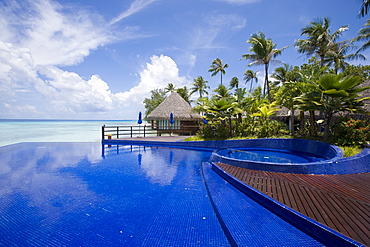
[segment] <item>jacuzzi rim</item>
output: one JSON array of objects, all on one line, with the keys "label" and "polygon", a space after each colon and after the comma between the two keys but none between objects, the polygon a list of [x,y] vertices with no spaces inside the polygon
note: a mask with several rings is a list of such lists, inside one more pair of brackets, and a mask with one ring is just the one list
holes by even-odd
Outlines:
[{"label": "jacuzzi rim", "polygon": [[[320,145],[325,145],[334,151],[336,155],[334,157],[320,161],[303,163],[288,163],[290,162],[282,163],[268,162],[248,160],[237,159],[220,155],[218,152],[225,149],[247,148],[249,147],[234,147],[236,146],[230,147],[220,148],[213,151],[211,157],[217,156],[217,157],[225,160],[229,160],[235,162],[240,162],[245,163],[249,162],[251,163],[264,165],[285,166],[307,166],[321,164],[326,164],[336,162],[344,157],[342,149],[335,145],[320,141],[304,139],[288,138],[262,138],[258,139],[253,139],[241,140],[244,141],[262,141],[277,140],[288,141],[295,142],[293,141],[303,142],[320,143]],[[282,148],[277,150],[297,151],[298,150]],[[255,148],[266,148],[275,149],[270,147],[262,147],[258,146],[260,147]],[[304,152],[311,155],[313,152]]]},{"label": "jacuzzi rim", "polygon": [[[321,164],[338,160],[344,157],[339,157],[337,156],[329,159],[325,159],[320,161],[310,162],[268,162],[251,160],[247,160],[234,158],[225,156],[218,154],[219,151],[227,149],[231,150],[235,150],[238,148],[219,148],[221,149],[217,149],[212,152],[212,155],[215,155],[224,159],[233,160],[233,161],[248,162],[259,163],[264,164],[283,165],[288,165],[286,164],[293,165],[304,165],[317,164]],[[273,149],[276,150],[283,150],[281,151],[287,150],[287,152],[291,151],[295,151],[296,150],[286,149]],[[306,154],[312,154],[310,153],[306,152]],[[268,149],[272,149],[274,148],[270,148]]]}]

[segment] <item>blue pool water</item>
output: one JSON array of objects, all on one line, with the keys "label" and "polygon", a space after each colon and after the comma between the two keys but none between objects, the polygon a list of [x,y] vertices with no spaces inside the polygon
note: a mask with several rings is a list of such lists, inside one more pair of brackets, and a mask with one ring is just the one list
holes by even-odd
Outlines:
[{"label": "blue pool water", "polygon": [[241,193],[215,173],[202,162],[209,159],[211,152],[170,148],[127,145],[103,146],[99,143],[20,143],[0,148],[0,246],[237,246],[322,246],[318,242],[278,217]]},{"label": "blue pool water", "polygon": [[261,162],[284,163],[305,163],[316,162],[325,160],[325,158],[318,156],[314,156],[313,154],[309,154],[302,152],[289,150],[285,150],[265,148],[245,148],[243,149],[235,149],[229,150],[225,153],[229,156],[227,157],[243,160],[256,161]]}]

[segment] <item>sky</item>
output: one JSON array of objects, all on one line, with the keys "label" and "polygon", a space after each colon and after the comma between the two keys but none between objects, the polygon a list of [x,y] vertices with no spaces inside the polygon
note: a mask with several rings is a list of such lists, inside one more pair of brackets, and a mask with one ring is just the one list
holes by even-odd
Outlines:
[{"label": "sky", "polygon": [[[269,0],[70,0],[0,0],[0,119],[24,119],[133,120],[137,118],[139,111],[145,111],[143,100],[151,95],[150,90],[166,87],[170,82],[178,88],[186,86],[191,89],[193,80],[199,76],[203,77],[211,88],[210,93],[220,84],[220,75],[212,77],[208,70],[214,59],[219,58],[225,63],[229,65],[223,78],[224,85],[228,85],[232,77],[238,77],[241,86],[250,87],[243,82],[243,74],[248,68],[258,72],[259,81],[254,87],[263,83],[263,66],[247,67],[248,62],[240,59],[242,54],[250,53],[247,41],[253,33],[261,31],[280,48],[291,45],[276,59],[293,66],[308,62],[308,57],[298,53],[294,47],[294,41],[301,38],[301,29],[319,18],[329,17],[331,21],[331,30],[334,31],[344,25],[349,25],[349,29],[343,33],[341,40],[354,38],[370,16],[359,18],[360,0],[312,0],[308,1],[286,0],[279,1]],[[353,62],[357,64],[368,65],[370,60]],[[362,54],[370,58],[370,48]],[[274,64],[268,73],[273,73],[273,68],[282,64]]]}]

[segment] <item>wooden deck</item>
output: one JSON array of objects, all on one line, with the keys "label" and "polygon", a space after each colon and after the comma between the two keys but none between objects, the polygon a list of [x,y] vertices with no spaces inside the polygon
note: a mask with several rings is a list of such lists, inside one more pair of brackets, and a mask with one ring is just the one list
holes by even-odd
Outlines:
[{"label": "wooden deck", "polygon": [[352,239],[365,245],[370,246],[370,173],[341,175],[316,175],[294,174],[270,172],[251,170],[218,163],[220,167],[233,176],[270,197],[291,208],[326,226],[343,234]]}]

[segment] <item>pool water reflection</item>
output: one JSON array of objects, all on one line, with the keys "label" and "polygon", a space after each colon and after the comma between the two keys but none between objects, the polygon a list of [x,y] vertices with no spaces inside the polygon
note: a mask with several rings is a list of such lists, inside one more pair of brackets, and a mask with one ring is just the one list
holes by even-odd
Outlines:
[{"label": "pool water reflection", "polygon": [[209,163],[201,163],[208,160],[211,155],[211,151],[169,148],[162,146],[154,147],[134,145],[102,145],[98,143],[20,143],[0,148],[0,245],[5,246],[199,246],[229,246],[234,242],[241,246],[264,246],[268,245],[283,246],[323,246],[315,240],[269,211],[225,181],[212,170]]},{"label": "pool water reflection", "polygon": [[20,246],[37,245],[59,246],[63,245],[106,246],[159,246],[168,243],[177,247],[186,242],[207,246],[211,243],[217,246],[227,244],[227,240],[213,212],[200,173],[200,162],[211,153],[176,149],[127,146],[120,146],[120,154],[115,151],[110,153],[107,146],[105,157],[101,156],[101,143],[23,143],[0,148],[0,214],[2,218],[0,228],[0,244],[10,246],[15,244]]}]

